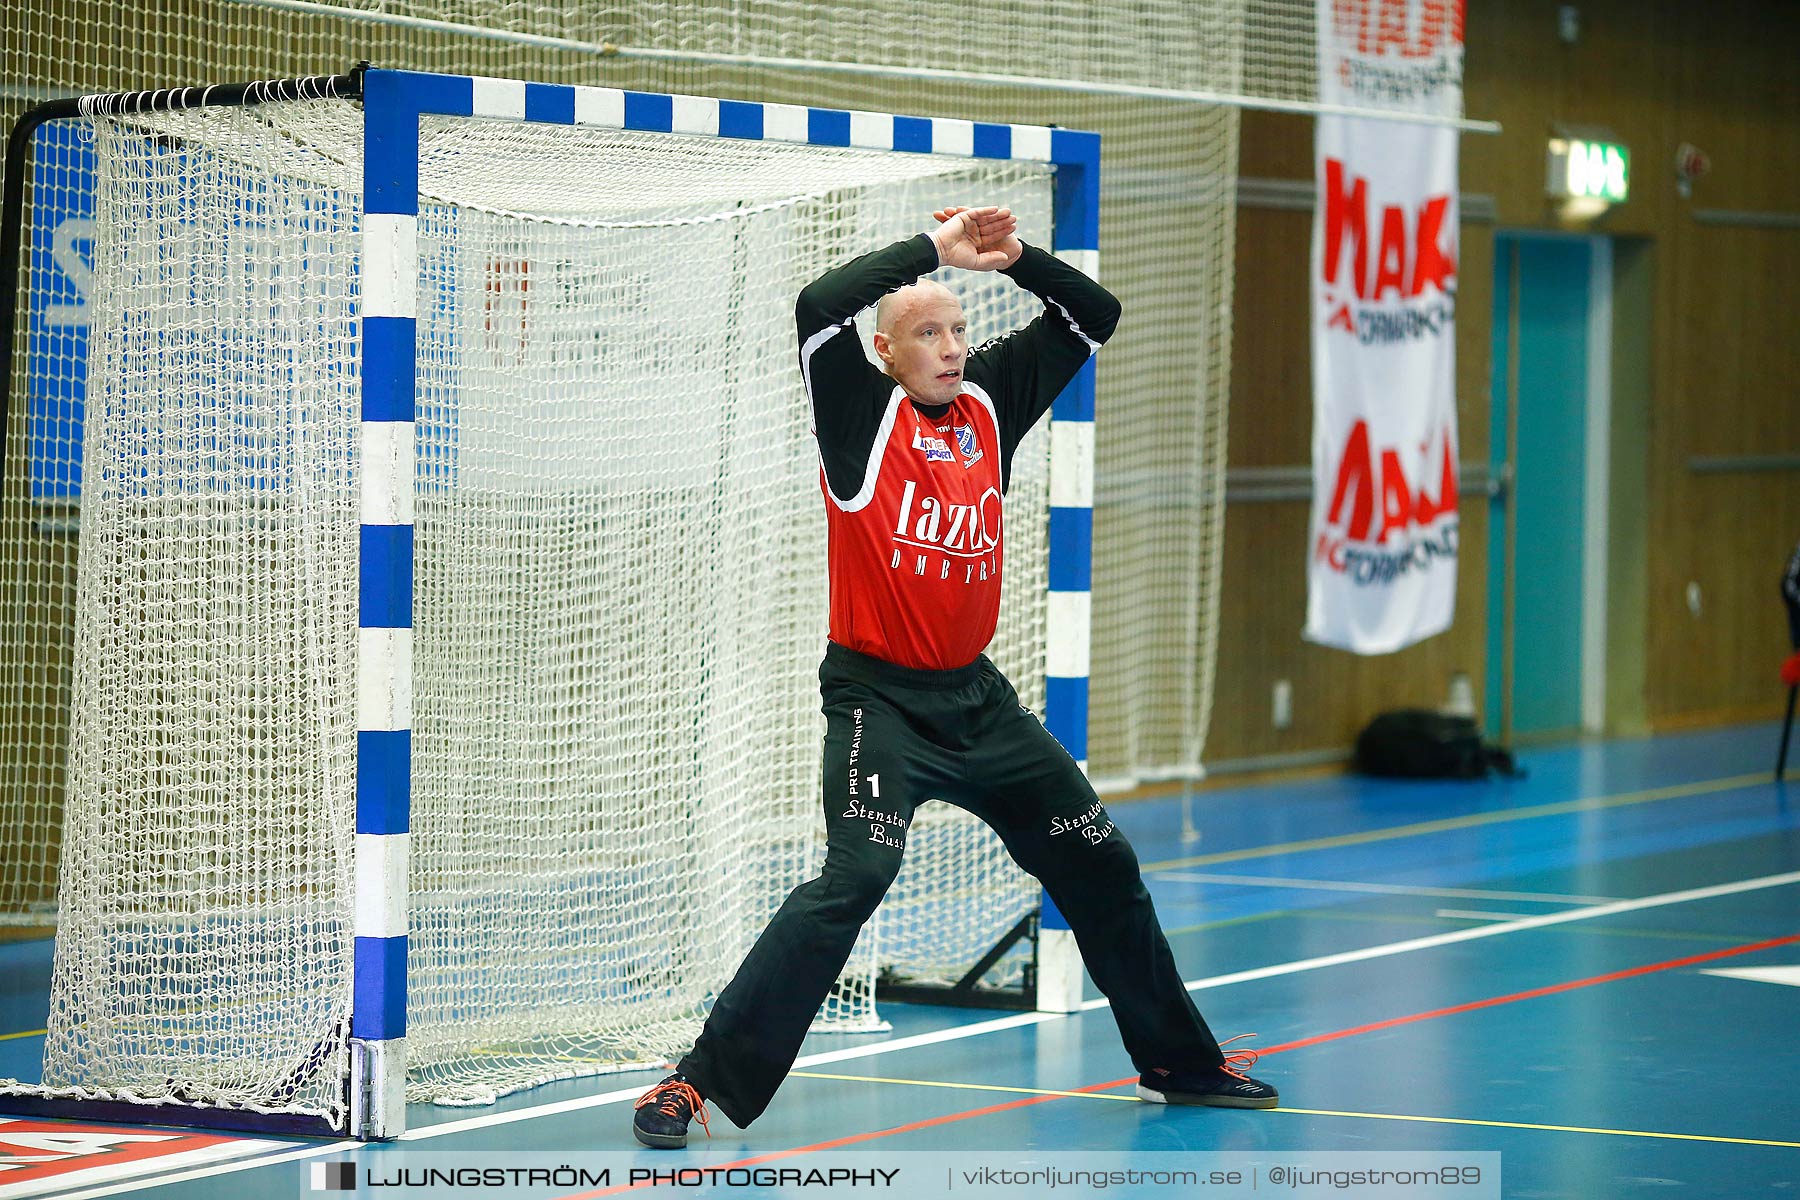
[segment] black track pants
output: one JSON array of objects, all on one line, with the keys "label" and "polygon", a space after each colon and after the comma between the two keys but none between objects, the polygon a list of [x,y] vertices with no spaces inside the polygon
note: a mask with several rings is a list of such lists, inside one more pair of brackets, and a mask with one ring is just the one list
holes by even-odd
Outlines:
[{"label": "black track pants", "polygon": [[1219,1046],[1182,983],[1132,851],[1069,754],[1019,702],[1012,686],[985,657],[953,671],[922,671],[896,666],[830,644],[819,674],[827,729],[823,752],[828,851],[821,875],[792,891],[718,999],[699,1038],[678,1068],[738,1126],[747,1126],[763,1112],[794,1060],[808,1028],[847,960],[859,932],[897,875],[915,807],[934,797],[964,807],[994,828],[1019,866],[1039,879],[1072,928],[1090,976],[1110,1001],[1127,1052],[1137,1069],[1200,1070],[1223,1063]]}]

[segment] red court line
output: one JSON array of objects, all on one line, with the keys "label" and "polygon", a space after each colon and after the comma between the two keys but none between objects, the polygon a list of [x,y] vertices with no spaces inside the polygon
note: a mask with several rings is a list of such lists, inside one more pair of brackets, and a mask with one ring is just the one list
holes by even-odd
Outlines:
[{"label": "red court line", "polygon": [[[1445,1016],[1479,1010],[1800,942],[1800,933],[1646,965],[1370,1023],[1276,1045],[1259,1052],[1263,1057]],[[724,1170],[749,1167],[804,1154],[830,1150],[886,1137],[1022,1108],[1063,1098],[1060,1094],[1031,1097],[940,1116],[877,1131],[866,1132],[717,1165],[707,1165],[706,1170]],[[564,1196],[558,1200],[591,1200],[653,1186],[647,1182]],[[1136,1074],[1125,1078],[1066,1090],[1077,1092],[1101,1092],[1136,1083]],[[670,1171],[691,1165],[677,1161],[670,1164]]]}]

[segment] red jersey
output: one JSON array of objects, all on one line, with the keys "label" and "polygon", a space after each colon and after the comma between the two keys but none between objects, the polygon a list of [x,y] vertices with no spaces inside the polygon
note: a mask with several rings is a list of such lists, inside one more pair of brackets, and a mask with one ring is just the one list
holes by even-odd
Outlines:
[{"label": "red jersey", "polygon": [[965,362],[963,391],[948,405],[921,406],[869,361],[854,330],[855,315],[890,291],[910,283],[938,266],[934,243],[922,234],[836,268],[803,291],[797,307],[802,366],[820,449],[820,479],[828,516],[831,641],[876,658],[917,669],[950,669],[970,664],[992,640],[997,624],[1004,557],[1003,501],[1016,446],[1117,323],[1118,303],[1099,285],[1047,253],[1030,246],[1006,273],[1046,301],[1046,312],[1027,327],[975,349]]},{"label": "red jersey", "polygon": [[861,490],[846,501],[836,497],[822,467],[820,471],[829,522],[830,639],[862,653],[910,667],[947,668],[971,663],[992,639],[998,618],[1004,543],[998,418],[987,395],[969,387],[934,418],[895,386],[875,439]]}]

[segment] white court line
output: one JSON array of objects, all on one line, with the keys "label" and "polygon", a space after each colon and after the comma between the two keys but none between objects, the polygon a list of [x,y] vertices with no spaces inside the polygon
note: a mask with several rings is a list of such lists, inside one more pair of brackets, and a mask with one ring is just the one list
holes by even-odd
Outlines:
[{"label": "white court line", "polygon": [[1437,909],[1435,915],[1440,918],[1488,921],[1504,921],[1529,919],[1533,914],[1453,909]]},{"label": "white court line", "polygon": [[399,1137],[400,1142],[431,1138],[509,1123],[529,1117],[547,1116],[636,1099],[646,1091],[649,1085],[641,1083],[633,1087],[526,1108],[407,1129]]},{"label": "white court line", "polygon": [[[881,1042],[799,1057],[795,1067],[809,1067],[930,1045],[1060,1019],[1066,1014],[1033,1012],[1014,1015]],[[407,1130],[400,1140],[418,1140],[508,1123],[529,1116],[549,1115],[635,1099],[645,1091],[647,1085],[640,1084],[632,1088],[503,1113],[497,1113]]]},{"label": "white court line", "polygon": [[[1621,901],[1282,964],[1194,981],[1185,985],[1191,992],[1403,953],[1529,929],[1800,883],[1800,871],[1636,899]],[[878,1055],[1061,1019],[1064,1014],[1026,1013],[845,1050],[800,1057],[794,1066],[805,1067]],[[402,1140],[417,1141],[555,1114],[614,1104],[636,1098],[645,1089],[641,1086],[415,1129],[403,1133]],[[287,1161],[295,1161],[361,1147],[358,1141],[341,1141],[285,1155],[188,1173],[156,1182],[177,1182]],[[84,1192],[56,1200],[87,1200],[126,1189],[122,1187]],[[1109,1002],[1103,999],[1083,1003],[1082,1012],[1106,1007]]]},{"label": "white court line", "polygon": [[[1626,900],[1452,932],[1193,981],[1185,985],[1190,992],[1404,953],[1511,932],[1786,885],[1800,882],[1800,871],[1630,900]],[[796,1068],[873,1056],[1061,1019],[1062,1014],[1026,1013],[859,1047],[797,1058]],[[417,1140],[633,1099],[645,1089],[633,1089],[425,1127],[401,1135],[406,1140]],[[1110,1006],[1107,999],[1085,1001],[1080,1011],[1090,1011]]]},{"label": "white court line", "polygon": [[[160,1157],[133,1159],[108,1165],[80,1165],[78,1160],[57,1165],[68,1166],[67,1177],[48,1176],[8,1183],[9,1176],[0,1174],[0,1197],[10,1200],[50,1200],[67,1194],[58,1192],[59,1188],[82,1187],[106,1187],[107,1191],[126,1190],[155,1182],[159,1178],[154,1172],[160,1167],[174,1169],[190,1166],[200,1169],[223,1160],[239,1161],[268,1152],[280,1143],[233,1139]],[[12,1164],[24,1166],[32,1162],[29,1156],[22,1160],[13,1157]],[[169,1134],[156,1136],[173,1137],[181,1135]]]},{"label": "white court line", "polygon": [[1346,881],[1336,881],[1179,872],[1153,872],[1153,879],[1197,883],[1404,895],[1412,895],[1445,898],[1560,903],[1589,905],[1613,902],[1620,898],[1608,897],[1445,888]]},{"label": "white court line", "polygon": [[67,1193],[58,1193],[43,1200],[85,1200],[198,1179],[287,1162],[299,1161],[328,1154],[349,1152],[363,1147],[364,1143],[354,1140],[342,1140],[323,1145],[307,1146],[289,1153],[278,1153],[212,1167],[165,1175],[143,1176],[114,1185]]}]

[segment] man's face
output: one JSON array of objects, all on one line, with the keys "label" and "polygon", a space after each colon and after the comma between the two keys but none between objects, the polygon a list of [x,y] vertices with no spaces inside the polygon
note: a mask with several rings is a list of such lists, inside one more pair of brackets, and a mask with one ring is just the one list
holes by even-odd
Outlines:
[{"label": "man's face", "polygon": [[968,351],[966,323],[960,302],[947,288],[930,281],[898,290],[887,297],[878,313],[874,347],[893,379],[915,400],[930,405],[950,403],[961,390],[963,369]]}]

